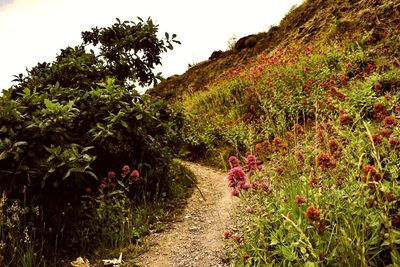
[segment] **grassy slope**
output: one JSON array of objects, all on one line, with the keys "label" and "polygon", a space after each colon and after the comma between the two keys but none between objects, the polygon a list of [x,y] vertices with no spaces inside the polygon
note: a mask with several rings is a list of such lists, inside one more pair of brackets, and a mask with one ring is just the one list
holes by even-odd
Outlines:
[{"label": "grassy slope", "polygon": [[[400,242],[400,191],[399,187],[400,137],[400,1],[357,1],[320,1],[308,1],[288,14],[279,27],[262,36],[276,36],[265,43],[266,51],[257,51],[261,38],[253,49],[246,48],[237,53],[231,51],[219,59],[202,63],[180,77],[172,78],[159,88],[162,95],[172,88],[178,88],[168,96],[180,97],[189,117],[185,133],[187,148],[196,156],[205,158],[209,163],[223,165],[227,157],[234,154],[243,158],[251,152],[264,161],[264,170],[249,178],[250,182],[264,181],[269,187],[264,190],[252,189],[242,194],[243,204],[244,224],[237,247],[237,265],[262,265],[267,263],[281,265],[316,265],[375,266],[400,264],[399,246]],[[203,74],[208,72],[213,73],[208,80]],[[238,65],[245,56],[247,64]]]}]

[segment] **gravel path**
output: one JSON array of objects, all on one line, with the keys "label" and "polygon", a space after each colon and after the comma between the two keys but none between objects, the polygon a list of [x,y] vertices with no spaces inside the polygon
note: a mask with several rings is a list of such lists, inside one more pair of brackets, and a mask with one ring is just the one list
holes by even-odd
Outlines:
[{"label": "gravel path", "polygon": [[198,181],[197,185],[200,190],[195,190],[190,198],[181,218],[177,221],[167,230],[161,233],[156,233],[148,237],[147,241],[150,245],[150,250],[138,258],[136,262],[137,266],[165,267],[169,266],[188,267],[197,267],[228,266],[226,254],[224,249],[225,245],[223,233],[233,225],[231,221],[234,199],[231,198],[225,177],[226,173],[218,171],[193,163],[183,162],[183,164],[193,171],[196,176]]}]

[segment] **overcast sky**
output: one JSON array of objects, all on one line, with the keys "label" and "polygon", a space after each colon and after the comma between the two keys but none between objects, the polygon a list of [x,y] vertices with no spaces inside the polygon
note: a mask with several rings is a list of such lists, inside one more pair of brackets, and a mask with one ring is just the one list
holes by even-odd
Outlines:
[{"label": "overcast sky", "polygon": [[188,65],[208,59],[211,53],[216,50],[226,50],[228,46],[228,40],[234,36],[238,38],[255,33],[267,31],[270,26],[278,24],[292,6],[301,4],[304,0],[205,0],[199,1],[179,0],[35,0],[0,0],[0,89],[10,87],[13,74],[25,73],[25,67],[30,68],[42,61],[52,62],[62,48],[81,44],[80,33],[95,26],[111,26],[117,17],[122,20],[134,20],[138,16],[144,19],[150,16],[160,27],[160,32],[176,33],[182,44],[163,56],[161,71],[165,77],[185,72]]}]

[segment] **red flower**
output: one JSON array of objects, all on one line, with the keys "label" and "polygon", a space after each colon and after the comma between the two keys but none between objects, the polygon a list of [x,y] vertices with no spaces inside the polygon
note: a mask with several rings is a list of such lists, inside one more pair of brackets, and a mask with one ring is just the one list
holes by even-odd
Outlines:
[{"label": "red flower", "polygon": [[390,138],[389,140],[389,144],[393,147],[395,147],[399,145],[399,140],[398,140],[394,138]]},{"label": "red flower", "polygon": [[138,170],[133,170],[130,175],[130,177],[135,178],[140,177],[140,174]]},{"label": "red flower", "polygon": [[338,151],[339,147],[339,142],[338,144],[337,140],[336,140],[332,139],[334,140],[329,140],[328,143],[329,149],[331,154],[333,154]]},{"label": "red flower", "polygon": [[378,133],[376,134],[374,134],[372,135],[372,139],[375,145],[380,144],[382,142],[383,138],[383,136]]},{"label": "red flower", "polygon": [[227,239],[232,236],[232,233],[229,231],[225,231],[224,234],[224,238]]},{"label": "red flower", "polygon": [[235,188],[234,188],[231,193],[232,196],[238,197],[239,195],[239,191]]},{"label": "red flower", "polygon": [[230,156],[229,159],[230,160],[228,160],[232,167],[238,167],[240,164],[240,162],[237,157],[233,156]]},{"label": "red flower", "polygon": [[321,170],[325,170],[329,168],[333,168],[337,166],[336,165],[335,162],[331,159],[330,155],[326,153],[320,153],[316,158],[318,166],[320,166]]},{"label": "red flower", "polygon": [[353,124],[353,117],[349,116],[350,115],[346,115],[342,114],[344,115],[339,116],[339,121],[341,125],[349,125]]},{"label": "red flower", "polygon": [[86,187],[85,190],[86,193],[89,194],[93,191],[91,189],[90,187]]},{"label": "red flower", "polygon": [[312,222],[317,221],[319,220],[320,214],[320,209],[316,207],[310,206],[309,206],[306,211],[306,214],[307,224],[312,224]]},{"label": "red flower", "polygon": [[387,138],[390,137],[390,136],[393,132],[394,131],[388,128],[385,128],[381,130],[380,133],[381,135]]},{"label": "red flower", "polygon": [[115,178],[116,175],[114,171],[109,171],[107,176],[110,180],[111,179]]},{"label": "red flower", "polygon": [[384,119],[384,126],[387,127],[396,126],[397,124],[397,123],[396,119],[391,116],[386,116]]},{"label": "red flower", "polygon": [[382,179],[382,175],[377,171],[374,165],[368,164],[363,167],[364,178],[363,176],[363,181],[366,181],[368,177],[369,178],[371,178],[367,180],[373,179],[371,180],[375,181],[380,181]]},{"label": "red flower", "polygon": [[130,173],[130,167],[128,165],[124,165],[122,168],[121,172],[121,176],[125,177],[126,176]]},{"label": "red flower", "polygon": [[306,200],[305,196],[297,195],[296,194],[295,201],[297,205],[300,205],[306,202]]}]

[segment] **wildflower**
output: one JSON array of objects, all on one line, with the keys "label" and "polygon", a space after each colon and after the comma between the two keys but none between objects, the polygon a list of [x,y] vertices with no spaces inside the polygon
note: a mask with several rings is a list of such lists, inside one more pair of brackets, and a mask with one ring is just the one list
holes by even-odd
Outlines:
[{"label": "wildflower", "polygon": [[130,177],[135,178],[141,177],[140,176],[140,174],[138,170],[133,170],[130,175]]},{"label": "wildflower", "polygon": [[399,140],[394,138],[390,138],[389,141],[390,146],[395,147],[399,145]]},{"label": "wildflower", "polygon": [[320,209],[316,207],[310,206],[309,206],[306,211],[306,214],[307,224],[312,224],[314,222],[319,220],[320,214]]},{"label": "wildflower", "polygon": [[248,189],[251,189],[252,187],[252,185],[248,183],[242,183],[244,184],[240,184],[242,185],[238,188],[246,190]]},{"label": "wildflower", "polygon": [[397,105],[395,108],[395,112],[400,113],[400,105]]},{"label": "wildflower", "polygon": [[353,117],[349,116],[350,115],[346,115],[342,114],[344,115],[339,116],[339,121],[341,125],[349,125],[353,124]]},{"label": "wildflower", "polygon": [[397,123],[396,119],[391,116],[386,116],[384,119],[384,126],[387,127],[396,126],[397,124]]},{"label": "wildflower", "polygon": [[335,151],[336,153],[339,149],[339,145],[338,141],[333,139],[334,140],[329,140],[328,143],[329,149],[331,154],[335,154]]},{"label": "wildflower", "polygon": [[239,192],[238,189],[234,188],[231,193],[232,196],[238,197],[239,196]]},{"label": "wildflower", "polygon": [[121,176],[123,177],[127,176],[130,172],[130,167],[128,165],[124,165],[122,168],[121,172]]},{"label": "wildflower", "polygon": [[376,182],[381,180],[382,179],[382,175],[377,171],[374,165],[368,164],[364,166],[362,172],[363,170],[364,175],[363,180],[364,182],[371,179]]},{"label": "wildflower", "polygon": [[86,187],[85,190],[86,193],[89,194],[93,191],[91,189],[90,187]]},{"label": "wildflower", "polygon": [[109,171],[107,177],[110,179],[112,179],[116,177],[116,173],[113,171]]},{"label": "wildflower", "polygon": [[238,167],[240,164],[240,162],[237,157],[234,156],[230,156],[228,162],[229,160],[230,165],[233,167]]},{"label": "wildflower", "polygon": [[268,139],[267,139],[263,141],[262,144],[265,150],[269,150],[270,148],[270,143]]},{"label": "wildflower", "polygon": [[315,175],[312,175],[309,180],[308,184],[312,187],[316,186],[317,184],[318,186],[318,182]]},{"label": "wildflower", "polygon": [[224,234],[224,238],[227,239],[232,236],[232,233],[229,231],[225,231]]},{"label": "wildflower", "polygon": [[295,201],[298,206],[306,202],[306,200],[305,196],[297,195],[296,194]]},{"label": "wildflower", "polygon": [[256,156],[249,154],[246,159],[246,164],[247,168],[249,171],[250,175],[254,174],[255,171],[262,170],[263,166],[261,161],[257,161],[255,157]]},{"label": "wildflower", "polygon": [[376,145],[380,144],[382,142],[383,138],[383,136],[378,133],[377,134],[373,134],[372,137],[373,143]]},{"label": "wildflower", "polygon": [[275,138],[274,138],[272,142],[273,144],[273,151],[275,152],[279,150],[279,148],[286,148],[287,146],[286,142],[285,144],[282,138],[278,137],[277,137]]},{"label": "wildflower", "polygon": [[327,169],[336,167],[336,165],[334,161],[332,161],[330,155],[326,153],[320,153],[316,158],[318,166],[320,166],[321,170],[325,170]]},{"label": "wildflower", "polygon": [[382,136],[387,138],[390,137],[390,136],[393,132],[394,131],[388,128],[385,128],[383,129],[379,132]]},{"label": "wildflower", "polygon": [[352,63],[349,62],[347,65],[347,66],[350,70],[353,66]]},{"label": "wildflower", "polygon": [[241,167],[233,167],[229,172],[227,178],[228,180],[239,181],[243,181],[247,180],[247,176],[244,171],[243,171]]},{"label": "wildflower", "polygon": [[285,203],[288,203],[288,197],[286,196],[284,196],[282,200],[284,204]]}]

